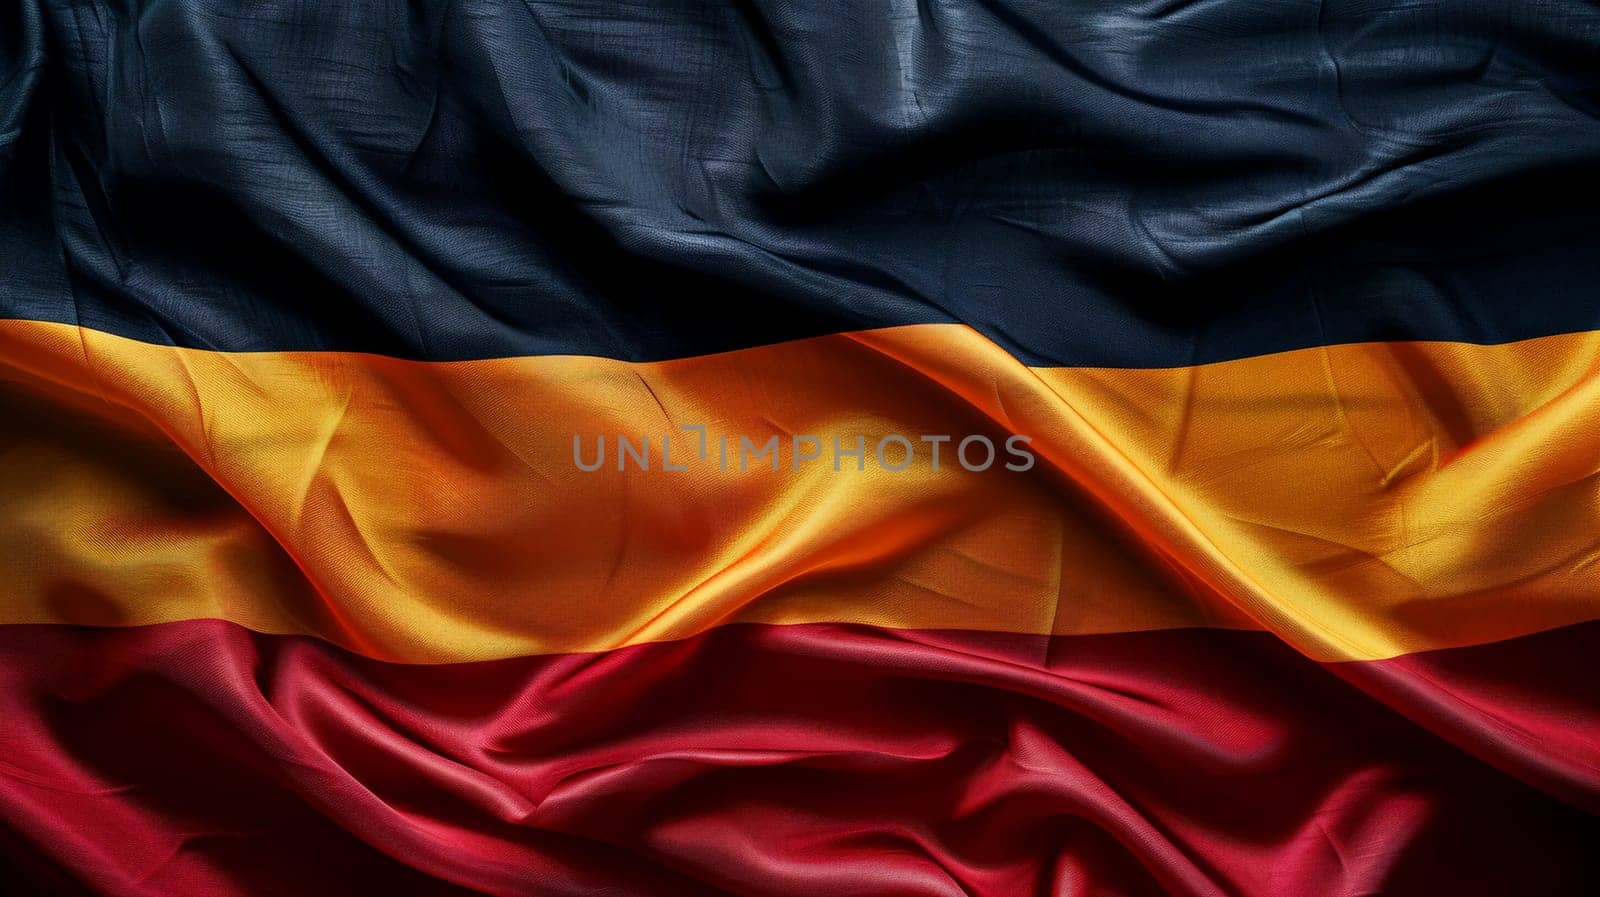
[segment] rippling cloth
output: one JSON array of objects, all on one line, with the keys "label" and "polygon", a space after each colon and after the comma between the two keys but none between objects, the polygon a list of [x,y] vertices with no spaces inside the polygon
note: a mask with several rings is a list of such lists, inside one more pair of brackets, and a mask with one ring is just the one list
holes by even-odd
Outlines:
[{"label": "rippling cloth", "polygon": [[[8,893],[150,895],[363,894],[1120,895],[1593,895],[1600,887],[1600,348],[1600,7],[1584,2],[889,0],[877,3],[0,0],[0,868]],[[956,464],[966,436],[1031,439],[1026,469]],[[722,467],[717,440],[744,436],[775,455]],[[951,436],[940,465],[920,435]],[[627,462],[624,436],[658,453]]]}]

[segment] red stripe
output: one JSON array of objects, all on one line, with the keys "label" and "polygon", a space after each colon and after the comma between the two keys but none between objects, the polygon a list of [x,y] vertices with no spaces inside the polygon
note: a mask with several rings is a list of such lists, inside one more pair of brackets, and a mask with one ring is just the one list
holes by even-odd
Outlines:
[{"label": "red stripe", "polygon": [[[443,666],[385,665],[304,638],[255,634],[224,622],[196,621],[126,629],[23,626],[0,627],[0,850],[34,856],[20,871],[36,890],[61,891],[70,880],[104,894],[451,893],[445,882],[492,894],[663,894],[1012,895],[1039,893],[1580,895],[1600,892],[1600,821],[1572,804],[1596,794],[1600,682],[1575,673],[1600,641],[1593,623],[1492,645],[1330,668],[1304,660],[1262,633],[1190,630],[1071,637],[895,632],[832,625],[730,626],[693,639],[614,651]],[[1462,730],[1477,732],[1468,748],[1543,786],[1534,788],[1451,743]],[[1403,714],[1374,698],[1401,696]]]},{"label": "red stripe", "polygon": [[1600,678],[1595,658],[1600,649],[1600,623],[1591,622],[1491,644],[1405,655],[1380,662],[1330,663],[1330,668],[1395,711],[1502,769],[1594,813],[1600,813]]}]

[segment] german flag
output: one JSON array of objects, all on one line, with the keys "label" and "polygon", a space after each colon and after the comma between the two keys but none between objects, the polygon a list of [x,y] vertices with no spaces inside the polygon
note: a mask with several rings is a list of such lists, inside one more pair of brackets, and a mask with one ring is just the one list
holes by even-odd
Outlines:
[{"label": "german flag", "polygon": [[444,0],[398,2],[8,0],[0,5],[0,890],[19,895],[646,895],[1362,897],[1586,897],[1600,890],[1600,195],[1600,8],[1588,3],[930,1],[827,4]]}]

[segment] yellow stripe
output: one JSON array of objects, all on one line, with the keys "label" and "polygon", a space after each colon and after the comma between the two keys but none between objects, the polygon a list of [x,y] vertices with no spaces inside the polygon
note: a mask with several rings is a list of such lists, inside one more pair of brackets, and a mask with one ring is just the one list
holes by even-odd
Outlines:
[{"label": "yellow stripe", "polygon": [[[647,365],[573,356],[424,364],[348,353],[218,353],[157,346],[53,323],[0,322],[1,405],[19,410],[0,426],[0,552],[14,567],[0,583],[0,622],[78,622],[112,626],[217,616],[263,631],[311,633],[373,656],[424,662],[599,649],[687,635],[727,621],[822,622],[1067,634],[1203,625],[1269,628],[1318,659],[1361,659],[1488,641],[1600,617],[1600,587],[1591,564],[1600,514],[1592,475],[1600,465],[1600,401],[1592,368],[1600,338],[1586,333],[1495,347],[1426,343],[1341,346],[1166,370],[1030,369],[962,325],[916,325]],[[714,459],[685,471],[578,471],[572,462],[572,434],[672,434],[675,456],[691,448],[686,422],[750,438],[903,434],[1030,434],[1041,463],[1031,472],[968,472],[948,462],[933,472],[925,451],[908,471],[834,469],[824,460],[785,470],[718,471]]]}]

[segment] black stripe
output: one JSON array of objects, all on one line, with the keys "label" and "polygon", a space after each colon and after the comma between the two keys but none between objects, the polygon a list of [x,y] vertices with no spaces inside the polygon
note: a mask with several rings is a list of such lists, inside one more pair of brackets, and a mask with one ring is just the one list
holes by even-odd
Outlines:
[{"label": "black stripe", "polygon": [[1600,8],[1588,2],[1415,4],[1409,0],[1299,4],[1228,0],[1175,6],[1021,0],[907,5],[918,15],[895,18],[883,4],[495,2],[252,4],[247,13],[193,0],[135,7],[46,1],[18,6],[0,36],[0,316],[70,322],[154,342],[233,350],[337,348],[435,360],[572,352],[648,361],[875,326],[957,320],[972,324],[1030,363],[1167,367],[1337,342],[1409,338],[1497,342],[1600,327],[1600,197],[1584,176],[1600,161]]}]

